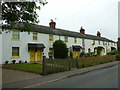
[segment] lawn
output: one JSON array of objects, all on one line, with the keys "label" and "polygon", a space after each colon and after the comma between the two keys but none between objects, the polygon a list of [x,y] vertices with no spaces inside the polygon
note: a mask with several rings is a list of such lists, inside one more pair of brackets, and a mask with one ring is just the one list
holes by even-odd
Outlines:
[{"label": "lawn", "polygon": [[15,65],[11,64],[13,65],[3,65],[2,68],[13,69],[25,71],[30,72],[37,73],[41,74],[42,72],[42,65],[40,64],[13,64]]}]

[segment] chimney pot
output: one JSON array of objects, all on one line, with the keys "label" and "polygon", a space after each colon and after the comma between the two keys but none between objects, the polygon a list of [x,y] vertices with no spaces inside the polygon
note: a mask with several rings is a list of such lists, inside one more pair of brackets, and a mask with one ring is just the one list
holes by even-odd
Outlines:
[{"label": "chimney pot", "polygon": [[49,24],[52,29],[55,29],[56,27],[56,22],[54,22],[51,18],[51,22]]},{"label": "chimney pot", "polygon": [[85,29],[82,28],[84,27],[81,27],[80,32],[81,34],[85,34]]},{"label": "chimney pot", "polygon": [[97,36],[100,37],[101,37],[101,34],[98,30],[97,32]]}]

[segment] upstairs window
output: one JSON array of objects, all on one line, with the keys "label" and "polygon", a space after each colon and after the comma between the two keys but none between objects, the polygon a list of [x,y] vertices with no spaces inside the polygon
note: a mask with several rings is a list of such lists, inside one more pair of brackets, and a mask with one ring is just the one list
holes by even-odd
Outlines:
[{"label": "upstairs window", "polygon": [[19,57],[19,47],[12,47],[12,57]]},{"label": "upstairs window", "polygon": [[74,43],[77,43],[77,38],[74,38]]},{"label": "upstairs window", "polygon": [[68,43],[68,37],[65,36],[64,38],[66,43],[67,41]]},{"label": "upstairs window", "polygon": [[12,31],[12,39],[20,39],[20,32],[18,31]]},{"label": "upstairs window", "polygon": [[33,40],[37,40],[38,38],[38,33],[37,32],[33,32]]},{"label": "upstairs window", "polygon": [[50,34],[49,37],[49,41],[53,41],[53,35]]}]

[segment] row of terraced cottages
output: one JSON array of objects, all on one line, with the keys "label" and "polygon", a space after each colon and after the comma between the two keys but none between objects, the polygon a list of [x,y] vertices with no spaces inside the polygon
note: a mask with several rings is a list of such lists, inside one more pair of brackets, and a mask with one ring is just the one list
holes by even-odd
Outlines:
[{"label": "row of terraced cottages", "polygon": [[81,52],[84,51],[85,53],[89,53],[94,52],[95,54],[106,55],[107,52],[109,52],[114,49],[117,49],[117,43],[108,39],[104,37],[101,37],[101,33],[97,31],[97,35],[93,35],[85,34],[85,28],[84,30],[81,26],[80,32],[76,32],[67,30],[61,29],[56,28],[56,23],[52,21],[49,23],[50,27],[38,25],[31,25],[34,32],[29,32],[31,33],[25,32],[20,32],[16,30],[5,32],[0,33],[0,60],[2,60],[0,63],[0,64],[4,64],[7,59],[10,63],[12,60],[16,60],[18,63],[20,59],[21,60],[31,62],[42,62],[43,56],[43,54],[47,58],[53,57],[54,59],[53,47],[53,43],[57,40],[62,40],[66,43],[69,50],[68,56],[71,52],[73,56],[73,58],[79,57]]}]

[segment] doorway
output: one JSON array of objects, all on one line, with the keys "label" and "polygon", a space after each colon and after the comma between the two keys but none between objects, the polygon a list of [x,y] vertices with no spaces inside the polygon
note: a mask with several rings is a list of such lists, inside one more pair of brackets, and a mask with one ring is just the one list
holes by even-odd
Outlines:
[{"label": "doorway", "polygon": [[30,62],[42,62],[42,50],[39,48],[31,48],[30,51]]}]

